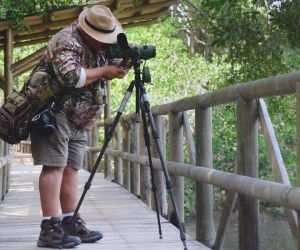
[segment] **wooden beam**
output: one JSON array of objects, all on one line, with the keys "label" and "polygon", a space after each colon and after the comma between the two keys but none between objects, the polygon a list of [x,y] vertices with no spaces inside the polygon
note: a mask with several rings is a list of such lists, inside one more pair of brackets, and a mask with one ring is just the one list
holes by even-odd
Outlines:
[{"label": "wooden beam", "polygon": [[[272,203],[276,205],[282,206],[297,210],[300,210],[300,187],[296,187],[272,181],[269,181],[246,176],[209,168],[201,166],[197,166],[190,164],[167,161],[168,170],[171,175],[182,176],[196,181],[214,185],[218,187],[261,200]],[[128,161],[137,162],[143,165],[149,166],[148,157],[132,154],[126,152],[107,149],[105,154],[115,157],[120,157]],[[154,169],[162,170],[160,160],[156,158],[153,158],[153,165]],[[90,149],[90,150],[99,151],[99,148]]]},{"label": "wooden beam", "polygon": [[[49,30],[41,32],[35,33],[31,33],[23,35],[16,35],[14,38],[14,42],[20,42],[29,40],[33,40],[35,39],[48,37],[52,36],[57,33],[60,29],[61,28],[54,30]],[[1,39],[0,42],[1,44]]]},{"label": "wooden beam", "polygon": [[39,44],[48,42],[51,37],[44,37],[46,38],[41,38],[29,41],[22,42],[16,43],[15,43],[14,47],[21,47],[29,45]]},{"label": "wooden beam", "polygon": [[[191,97],[187,97],[170,103],[156,106],[152,108],[153,115],[167,115],[170,109],[171,111],[176,112],[191,110],[195,108],[198,104],[203,107],[210,107],[233,102],[236,101],[239,96],[242,96],[247,99],[253,99],[263,97],[284,95],[294,93],[297,85],[300,81],[300,71],[289,73],[267,78],[256,80],[234,85],[232,86],[217,90],[213,92]],[[124,120],[131,119],[132,114],[123,117]]]},{"label": "wooden beam", "polygon": [[221,215],[219,220],[219,224],[218,228],[215,242],[213,248],[215,250],[219,250],[223,249],[223,245],[225,238],[226,231],[228,227],[229,223],[229,220],[233,210],[236,203],[237,195],[238,194],[232,191],[229,191],[227,195],[226,199],[224,203]]},{"label": "wooden beam", "polygon": [[31,61],[26,64],[22,65],[22,67],[20,67],[13,72],[13,76],[16,77],[22,74],[31,70],[39,63],[40,59],[41,58],[37,58],[37,59]]},{"label": "wooden beam", "polygon": [[30,26],[30,30],[29,32],[27,31],[18,32],[18,34],[19,36],[31,34],[36,33],[44,32],[45,30],[49,30],[62,28],[66,26],[71,23],[77,19],[77,17],[71,17],[73,18],[68,18],[66,19],[53,22],[42,23],[40,24]]},{"label": "wooden beam", "polygon": [[131,23],[122,25],[123,28],[131,28],[135,27],[146,26],[155,24],[159,22],[159,19],[155,19],[157,20],[145,21],[135,23]]},{"label": "wooden beam", "polygon": [[28,64],[32,63],[33,61],[35,62],[39,60],[40,60],[44,53],[46,49],[46,47],[43,47],[30,55],[22,59],[17,62],[16,62],[12,65],[12,69],[13,75],[16,75],[18,71],[19,71],[23,68],[26,68]]},{"label": "wooden beam", "polygon": [[165,9],[165,10],[158,12],[148,14],[144,15],[140,14],[128,17],[117,19],[119,20],[121,24],[134,23],[139,23],[147,21],[151,21],[152,19],[156,19],[164,15],[168,10]]},{"label": "wooden beam", "polygon": [[[290,185],[290,181],[288,175],[280,150],[277,140],[267,108],[265,103],[263,99],[259,99],[259,115],[261,127],[266,145],[270,161],[273,174],[276,181],[289,185]],[[285,209],[285,213],[286,213],[291,231],[295,238],[297,229],[297,216],[295,211],[289,209]]]}]

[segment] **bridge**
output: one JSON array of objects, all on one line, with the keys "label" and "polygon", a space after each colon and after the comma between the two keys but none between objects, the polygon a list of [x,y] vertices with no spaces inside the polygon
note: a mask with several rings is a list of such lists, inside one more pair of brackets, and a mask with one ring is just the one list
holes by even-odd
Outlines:
[{"label": "bridge", "polygon": [[[240,84],[197,96],[189,97],[170,103],[152,107],[163,151],[170,146],[170,156],[165,162],[173,180],[173,188],[181,222],[184,226],[184,179],[188,178],[196,182],[196,200],[197,208],[196,238],[201,244],[187,238],[191,249],[221,249],[225,239],[229,220],[234,206],[238,204],[239,214],[238,218],[239,228],[239,249],[259,249],[259,200],[284,207],[293,236],[298,243],[298,226],[297,212],[300,207],[300,187],[291,186],[272,124],[263,97],[296,94],[297,112],[296,128],[300,128],[299,110],[300,96],[299,87],[300,71]],[[174,249],[182,249],[178,230],[163,218],[172,218],[172,206],[167,200],[166,188],[160,160],[157,157],[156,147],[153,147],[153,165],[160,212],[165,229],[164,236],[166,240],[158,240],[156,220],[154,212],[146,206],[153,208],[149,163],[148,158],[145,154],[145,146],[140,138],[142,132],[139,124],[135,122],[134,113],[123,115],[116,129],[113,142],[105,152],[105,160],[99,168],[104,170],[104,175],[98,174],[83,211],[87,210],[87,220],[92,220],[92,226],[103,226],[109,239],[117,235],[121,240],[116,243],[116,248],[125,246],[129,249],[141,249],[158,245],[156,249],[168,249],[168,244]],[[40,212],[37,204],[36,181],[39,171],[38,167],[11,164],[18,159],[13,157],[11,147],[2,142],[1,151],[2,201],[0,208],[1,225],[7,225],[1,228],[0,244],[9,244],[22,242],[21,246],[32,246],[35,239],[33,229],[38,230]],[[212,163],[213,152],[212,147],[212,106],[221,105],[235,101],[237,108],[237,156],[236,171],[232,173],[214,169]],[[276,179],[272,181],[258,179],[258,127],[259,123],[266,143],[273,173]],[[225,202],[217,230],[213,220],[213,185],[227,190]],[[90,135],[89,147],[87,147],[84,168],[89,171],[97,158],[101,145],[95,146],[99,129],[97,125]],[[30,142],[24,142],[14,147],[16,151],[29,152]],[[188,147],[192,164],[185,163],[183,151],[184,144]],[[190,125],[187,110],[193,110],[195,115],[194,130]],[[112,123],[113,118],[107,118],[104,123],[96,124],[100,126]],[[81,187],[88,176],[87,172],[82,172]],[[25,230],[23,224],[30,223],[32,230]],[[298,138],[297,156],[299,161],[300,155],[299,140]]]},{"label": "bridge", "polygon": [[[259,227],[259,200],[284,207],[290,229],[295,240],[295,248],[300,250],[300,233],[298,215],[300,207],[300,131],[300,71],[281,75],[234,85],[230,87],[156,106],[151,109],[160,138],[160,143],[168,171],[172,178],[174,194],[181,222],[184,228],[184,180],[188,179],[196,183],[196,241],[188,237],[187,244],[189,249],[222,249],[233,207],[238,207],[239,250],[259,249],[260,236]],[[159,205],[158,210],[162,220],[164,238],[159,241],[151,188],[151,181],[149,163],[143,139],[143,129],[140,124],[135,122],[135,113],[123,115],[115,131],[114,138],[105,152],[105,159],[99,167],[103,175],[98,172],[81,211],[86,213],[86,219],[92,227],[102,229],[106,237],[96,245],[105,249],[183,249],[178,230],[169,221],[175,216],[166,191],[165,180],[157,150],[152,144],[153,167]],[[24,157],[30,157],[30,142],[25,141],[13,148],[1,141],[0,148],[0,192],[2,201],[0,205],[0,247],[4,249],[34,249],[40,220],[36,182],[40,168],[25,161]],[[0,22],[0,43],[5,52],[5,75],[0,77],[0,83],[6,95],[12,88],[12,78],[32,68],[41,56],[42,49],[16,63],[12,62],[12,45],[21,46],[47,40],[58,26],[63,27],[81,11],[77,8],[54,12],[48,16],[46,25],[35,17],[26,18],[27,25],[32,25],[34,34],[13,33],[7,22]],[[295,128],[297,130],[296,165],[298,179],[296,186],[291,185],[264,98],[275,96],[279,98],[291,94],[296,100],[295,111],[296,115]],[[236,163],[235,170],[231,172],[213,169],[213,123],[218,117],[213,117],[213,108],[227,104],[236,105],[236,124],[235,131],[237,135]],[[135,10],[134,6],[129,6],[120,1],[118,6],[110,1],[103,2],[115,10],[126,25],[134,25],[133,18],[138,10],[140,23],[151,23],[166,11],[171,2],[166,1],[151,3],[143,8]],[[93,166],[101,148],[99,144],[99,131],[106,131],[113,120],[108,102],[103,122],[97,124],[89,134],[89,145],[86,150],[84,166],[85,171],[81,171],[80,190]],[[258,177],[259,161],[258,136],[260,132],[264,138],[274,179],[273,181],[263,180]],[[225,201],[219,222],[214,223],[214,203],[213,186],[225,189]],[[121,10],[127,9],[131,16],[122,16]],[[95,245],[84,245],[79,248],[91,248]],[[22,157],[13,152],[23,152]],[[183,154],[187,148],[188,158]],[[30,230],[24,228],[26,224],[30,226]],[[54,31],[44,31],[44,27]],[[191,125],[191,119],[196,122]]]}]

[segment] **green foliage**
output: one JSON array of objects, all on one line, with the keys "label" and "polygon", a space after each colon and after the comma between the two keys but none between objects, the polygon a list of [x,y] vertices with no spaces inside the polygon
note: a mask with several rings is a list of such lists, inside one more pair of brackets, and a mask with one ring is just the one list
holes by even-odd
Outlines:
[{"label": "green foliage", "polygon": [[[182,4],[178,5],[175,17],[176,23],[184,30],[188,30],[189,34],[193,34],[195,39],[201,44],[205,44],[206,49],[210,49],[211,55],[216,54],[227,60],[231,65],[231,69],[228,73],[228,80],[232,83],[239,81],[246,81],[286,72],[285,64],[281,61],[288,38],[282,28],[278,25],[279,21],[275,21],[275,15],[273,10],[273,17],[270,16],[271,10],[271,4],[265,1],[238,1],[218,0],[214,1],[206,0],[183,0]],[[288,16],[287,12],[281,13],[282,19]],[[290,1],[286,1],[284,5],[288,5]],[[291,1],[296,4],[296,1]]]},{"label": "green foliage", "polygon": [[[210,83],[210,79],[215,79],[219,77],[218,71],[222,71],[222,67],[216,67],[216,65],[211,65],[207,62],[199,55],[192,58],[188,56],[186,46],[182,40],[176,36],[177,30],[174,30],[171,20],[167,19],[162,24],[139,28],[134,28],[126,30],[126,32],[129,43],[140,44],[152,44],[156,46],[157,50],[157,54],[156,58],[150,59],[146,64],[150,69],[152,79],[152,83],[145,86],[150,97],[150,101],[152,106],[176,100],[188,96],[195,95],[201,93],[207,89],[211,89],[215,87]],[[133,72],[130,72],[126,78],[122,80],[113,81],[112,85],[113,89],[113,107],[117,108],[131,80],[133,80]],[[133,97],[126,111],[133,111],[134,99]],[[201,68],[201,73],[198,72]]]},{"label": "green foliage", "polygon": [[79,0],[45,0],[47,1],[41,0],[0,0],[0,20],[10,20],[14,22],[14,23],[19,29],[26,28],[22,23],[23,18],[29,15],[38,14],[43,15],[52,10],[64,7],[68,7],[72,5],[77,5],[87,1]]},{"label": "green foliage", "polygon": [[280,1],[280,4],[277,5],[272,7],[270,13],[271,18],[271,22],[278,26],[278,27],[281,31],[287,38],[290,45],[295,48],[299,48],[300,30],[300,18],[299,14],[300,10],[300,6],[298,1]]}]

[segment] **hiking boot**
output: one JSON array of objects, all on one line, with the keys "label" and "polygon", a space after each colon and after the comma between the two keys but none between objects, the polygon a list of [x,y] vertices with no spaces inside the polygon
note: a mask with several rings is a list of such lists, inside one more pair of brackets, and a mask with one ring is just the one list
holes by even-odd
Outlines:
[{"label": "hiking boot", "polygon": [[97,241],[103,238],[103,234],[99,231],[92,231],[86,228],[85,223],[80,217],[81,216],[77,214],[74,224],[71,227],[71,224],[72,216],[67,216],[63,218],[62,222],[65,232],[68,232],[69,235],[76,236],[80,238],[82,243],[92,243]]},{"label": "hiking boot", "polygon": [[65,248],[72,248],[80,244],[81,242],[79,237],[70,236],[65,233],[63,229],[61,220],[57,217],[51,217],[50,220],[43,220],[41,224],[41,230],[39,238],[37,244],[38,247],[43,247],[60,248],[58,249]]}]

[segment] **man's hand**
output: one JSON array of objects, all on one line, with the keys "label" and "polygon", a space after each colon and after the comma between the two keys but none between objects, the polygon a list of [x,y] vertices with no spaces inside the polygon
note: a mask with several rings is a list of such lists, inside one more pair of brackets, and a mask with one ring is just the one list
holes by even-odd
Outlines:
[{"label": "man's hand", "polygon": [[93,82],[100,79],[111,80],[117,78],[122,78],[127,74],[128,70],[125,69],[120,66],[112,65],[106,65],[100,67],[89,69],[84,69],[86,74],[86,78],[85,85],[91,84]]},{"label": "man's hand", "polygon": [[107,80],[111,80],[115,78],[119,78],[120,79],[124,77],[127,73],[127,71],[121,67],[113,65],[105,65],[107,66],[102,66],[102,77]]}]

